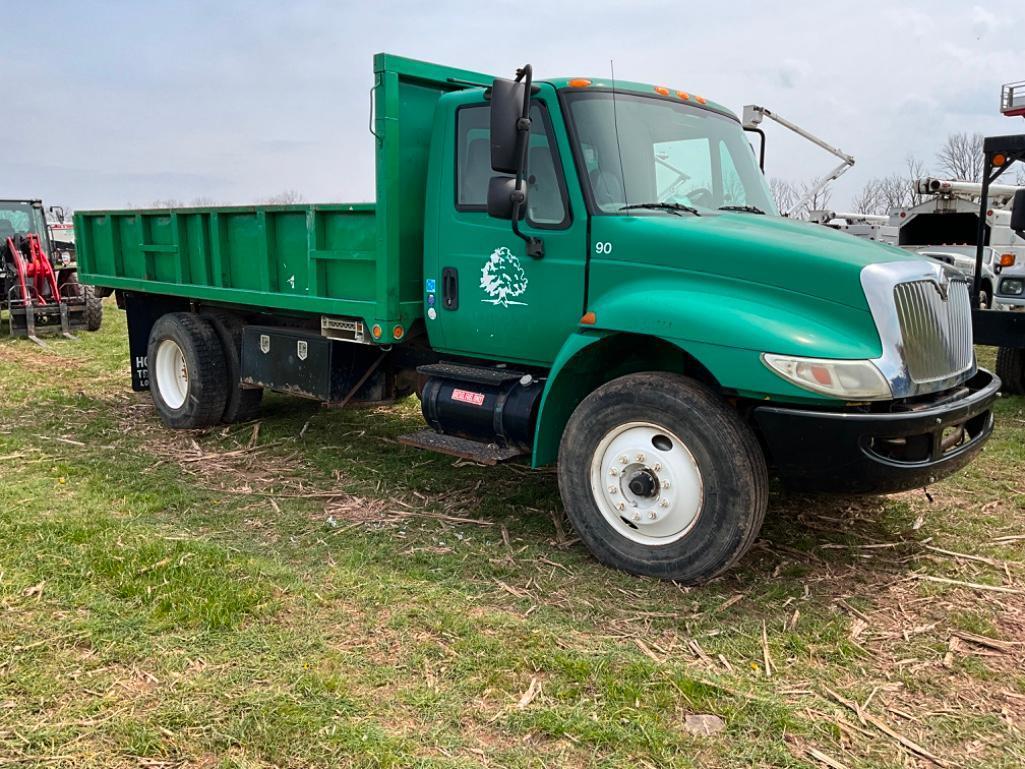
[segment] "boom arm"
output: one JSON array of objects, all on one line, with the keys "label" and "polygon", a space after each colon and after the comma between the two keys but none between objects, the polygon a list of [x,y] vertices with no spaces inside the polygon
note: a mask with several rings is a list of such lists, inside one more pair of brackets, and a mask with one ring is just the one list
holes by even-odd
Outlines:
[{"label": "boom arm", "polygon": [[841,159],[841,163],[828,174],[820,178],[814,186],[810,188],[790,210],[785,213],[789,214],[800,210],[832,181],[838,178],[855,164],[855,159],[851,156],[783,117],[759,105],[745,105],[743,113],[743,124],[745,128],[757,128],[764,117],[768,117],[788,129],[837,157]]}]

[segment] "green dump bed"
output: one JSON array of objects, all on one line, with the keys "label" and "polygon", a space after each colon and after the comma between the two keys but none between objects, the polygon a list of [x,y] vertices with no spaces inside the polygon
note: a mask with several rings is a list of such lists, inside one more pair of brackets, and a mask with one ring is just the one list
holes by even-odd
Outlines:
[{"label": "green dump bed", "polygon": [[[76,212],[75,223],[79,268],[84,284],[294,313],[355,317],[388,330],[399,324],[408,329],[422,314],[422,276],[424,205],[429,148],[437,99],[445,92],[490,84],[490,77],[379,53],[375,58],[374,135],[367,140],[376,144],[376,204],[340,204],[227,207]],[[341,172],[343,150],[339,150],[338,165]]]}]

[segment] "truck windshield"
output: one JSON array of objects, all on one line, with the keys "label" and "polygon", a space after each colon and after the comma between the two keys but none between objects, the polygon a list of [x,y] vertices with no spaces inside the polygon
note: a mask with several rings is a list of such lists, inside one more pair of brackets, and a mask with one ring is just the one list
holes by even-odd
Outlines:
[{"label": "truck windshield", "polygon": [[751,148],[737,122],[712,111],[669,100],[617,92],[613,103],[612,93],[603,91],[580,92],[567,95],[571,120],[594,206],[601,212],[617,213],[632,205],[631,214],[643,210],[679,215],[684,206],[704,213],[725,209],[779,215]]},{"label": "truck windshield", "polygon": [[17,235],[24,235],[30,233],[42,234],[42,217],[40,212],[30,204],[17,202],[6,202],[0,201],[0,240]]}]

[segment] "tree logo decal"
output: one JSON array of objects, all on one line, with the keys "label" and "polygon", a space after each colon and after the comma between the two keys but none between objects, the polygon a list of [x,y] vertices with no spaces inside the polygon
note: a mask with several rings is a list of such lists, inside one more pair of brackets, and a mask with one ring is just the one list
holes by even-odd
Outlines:
[{"label": "tree logo decal", "polygon": [[480,286],[490,298],[480,301],[506,307],[513,305],[527,305],[522,301],[515,301],[515,298],[523,295],[527,288],[528,280],[518,258],[506,247],[500,247],[494,250],[482,269]]}]

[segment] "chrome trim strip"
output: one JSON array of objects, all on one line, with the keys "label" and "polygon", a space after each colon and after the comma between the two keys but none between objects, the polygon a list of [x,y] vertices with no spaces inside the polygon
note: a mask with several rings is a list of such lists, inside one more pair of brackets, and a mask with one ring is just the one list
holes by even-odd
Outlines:
[{"label": "chrome trim strip", "polygon": [[[924,382],[916,382],[909,372],[895,299],[895,288],[900,284],[921,281],[931,281],[939,285],[946,285],[952,280],[963,280],[963,275],[949,266],[928,259],[870,264],[861,270],[861,281],[868,305],[880,337],[882,355],[872,361],[888,380],[894,398],[903,398],[943,391],[967,381],[975,374],[977,368],[973,351],[968,368]],[[971,325],[970,312],[962,322]]]}]

